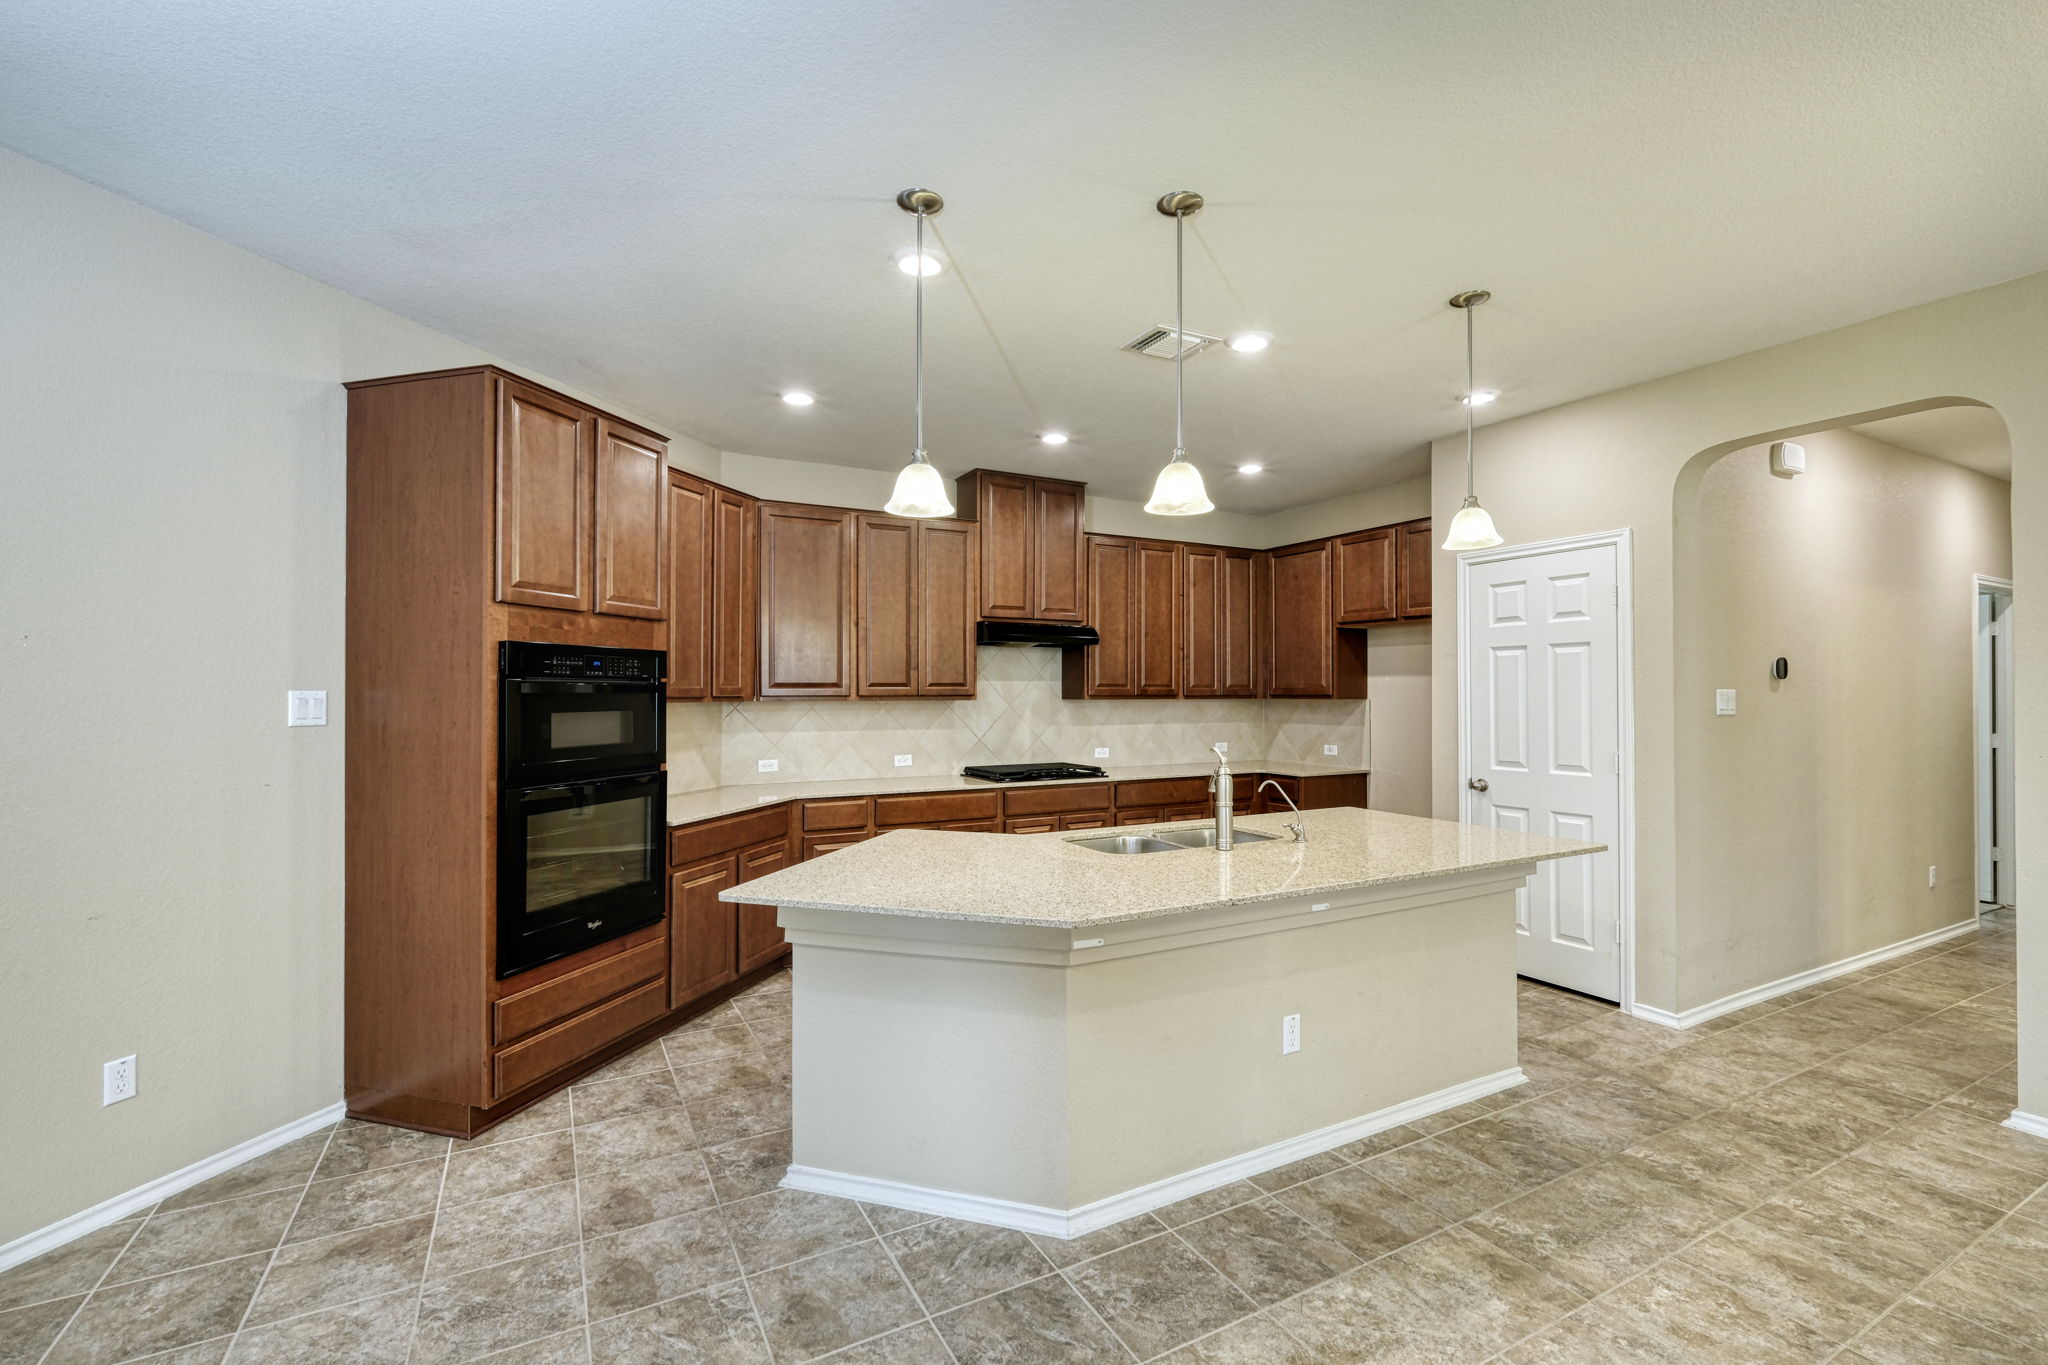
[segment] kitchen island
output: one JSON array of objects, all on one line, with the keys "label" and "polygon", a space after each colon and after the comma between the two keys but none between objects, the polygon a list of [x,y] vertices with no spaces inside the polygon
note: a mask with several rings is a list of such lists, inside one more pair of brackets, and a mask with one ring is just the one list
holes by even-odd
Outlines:
[{"label": "kitchen island", "polygon": [[774,905],[793,950],[793,1150],[786,1186],[1068,1238],[1516,1085],[1515,899],[1538,862],[1598,851],[1598,845],[1350,808],[1306,812],[1306,842],[1294,842],[1284,814],[1240,818],[1239,832],[1270,836],[1223,853],[1200,847],[1121,855],[1091,847],[1107,836],[901,830],[724,891],[726,901]]}]

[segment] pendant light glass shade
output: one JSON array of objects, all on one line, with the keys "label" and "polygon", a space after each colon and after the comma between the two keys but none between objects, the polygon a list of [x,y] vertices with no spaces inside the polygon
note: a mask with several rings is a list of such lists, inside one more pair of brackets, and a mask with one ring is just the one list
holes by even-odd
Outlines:
[{"label": "pendant light glass shade", "polygon": [[1160,469],[1150,500],[1145,504],[1144,511],[1157,515],[1200,515],[1214,510],[1214,505],[1208,498],[1200,471],[1185,459],[1177,458]]},{"label": "pendant light glass shade", "polygon": [[1442,547],[1445,551],[1456,552],[1489,548],[1503,543],[1503,538],[1498,534],[1490,516],[1475,497],[1468,497],[1454,517]]},{"label": "pendant light glass shade", "polygon": [[1449,304],[1464,311],[1467,360],[1467,387],[1460,400],[1465,409],[1467,428],[1467,494],[1453,519],[1441,548],[1449,553],[1490,548],[1504,543],[1491,518],[1477,498],[1474,483],[1474,415],[1476,408],[1493,396],[1482,399],[1475,385],[1473,310],[1490,299],[1490,292],[1483,290],[1467,290],[1452,297]]},{"label": "pendant light glass shade", "polygon": [[[912,518],[936,518],[953,516],[956,508],[948,496],[944,478],[928,463],[924,446],[923,409],[924,272],[912,270],[915,286],[915,387],[914,410],[915,442],[911,461],[899,472],[891,498],[883,510],[891,515]],[[899,206],[916,217],[916,237],[913,260],[923,263],[927,258],[923,242],[926,217],[943,209],[943,199],[935,192],[917,187],[901,192],[897,198]]]},{"label": "pendant light glass shade", "polygon": [[1175,370],[1176,438],[1172,460],[1161,469],[1144,510],[1152,515],[1179,516],[1201,515],[1214,510],[1199,470],[1187,460],[1184,445],[1184,398],[1183,359],[1187,345],[1184,325],[1183,238],[1185,217],[1203,207],[1202,196],[1192,191],[1178,191],[1162,196],[1155,207],[1175,220],[1176,274]]},{"label": "pendant light glass shade", "polygon": [[934,518],[952,516],[956,509],[947,495],[945,481],[936,468],[923,460],[921,451],[897,476],[892,497],[883,509],[890,515],[913,518]]}]

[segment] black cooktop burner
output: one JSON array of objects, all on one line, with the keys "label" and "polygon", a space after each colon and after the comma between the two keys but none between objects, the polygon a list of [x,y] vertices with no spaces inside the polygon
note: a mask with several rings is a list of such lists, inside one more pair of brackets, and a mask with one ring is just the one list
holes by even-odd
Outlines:
[{"label": "black cooktop burner", "polygon": [[966,766],[963,770],[964,776],[997,782],[1015,782],[1106,777],[1106,771],[1100,767],[1070,763],[1025,763]]}]

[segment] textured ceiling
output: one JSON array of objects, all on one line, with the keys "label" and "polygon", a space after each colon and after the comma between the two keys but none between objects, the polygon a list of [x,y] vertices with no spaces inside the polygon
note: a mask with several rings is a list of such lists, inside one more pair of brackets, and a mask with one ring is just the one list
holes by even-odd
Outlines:
[{"label": "textured ceiling", "polygon": [[[1497,298],[1480,316],[1481,382],[1505,391],[1488,416],[1521,413],[2048,267],[2047,5],[2019,0],[1723,0],[1701,5],[1624,0],[1126,4],[634,3],[570,6],[515,0],[280,5],[271,0],[74,1],[0,7],[0,140],[309,274],[730,450],[885,468],[908,448],[909,284],[887,261],[911,225],[890,201],[907,184],[935,186],[950,202],[937,227],[959,268],[931,288],[930,445],[940,468],[1039,468],[1140,497],[1171,442],[1170,368],[1115,349],[1144,326],[1171,319],[1171,225],[1150,207],[1164,189],[1194,187],[1211,201],[1190,239],[1188,326],[1275,332],[1263,356],[1209,352],[1189,365],[1189,448],[1213,472],[1255,456],[1270,472],[1212,479],[1219,505],[1255,513],[1422,472],[1421,445],[1457,427],[1463,348],[1449,293],[1483,285]],[[775,401],[784,386],[813,388],[821,402],[801,413]],[[1075,433],[1057,454],[1032,439],[1046,426]]]}]

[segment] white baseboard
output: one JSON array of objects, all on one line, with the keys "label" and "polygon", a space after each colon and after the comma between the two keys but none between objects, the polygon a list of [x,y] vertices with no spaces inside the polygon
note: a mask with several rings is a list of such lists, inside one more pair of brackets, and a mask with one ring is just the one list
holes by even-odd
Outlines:
[{"label": "white baseboard", "polygon": [[345,1114],[345,1103],[340,1102],[269,1131],[0,1246],[0,1272],[97,1230],[118,1222],[174,1194],[339,1120]]},{"label": "white baseboard", "polygon": [[1973,918],[1736,993],[1706,1004],[1676,1013],[1637,1003],[1631,1009],[1632,1016],[1675,1029],[1686,1029],[1756,1003],[1798,990],[1975,930],[1978,922]]},{"label": "white baseboard", "polygon": [[1518,1066],[1117,1194],[1074,1209],[1060,1209],[792,1164],[781,1186],[1065,1239],[1077,1237],[1152,1210],[1524,1083],[1526,1078]]},{"label": "white baseboard", "polygon": [[2039,1138],[2048,1139],[2048,1118],[2015,1109],[2003,1125]]}]

